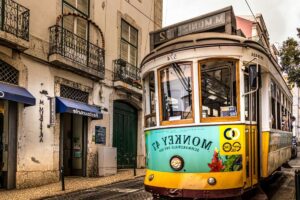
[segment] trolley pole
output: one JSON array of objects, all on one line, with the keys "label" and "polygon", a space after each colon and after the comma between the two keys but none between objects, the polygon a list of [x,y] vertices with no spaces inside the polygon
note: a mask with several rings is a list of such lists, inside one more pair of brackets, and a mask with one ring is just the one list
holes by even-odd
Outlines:
[{"label": "trolley pole", "polygon": [[295,173],[295,186],[296,200],[300,200],[300,170],[296,170]]}]

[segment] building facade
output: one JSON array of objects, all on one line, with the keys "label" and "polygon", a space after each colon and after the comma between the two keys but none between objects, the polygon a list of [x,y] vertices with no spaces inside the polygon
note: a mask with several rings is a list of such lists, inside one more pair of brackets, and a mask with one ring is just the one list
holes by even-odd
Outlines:
[{"label": "building facade", "polygon": [[16,2],[9,0],[3,0],[1,6],[0,51],[0,187],[9,189],[14,188],[24,188],[59,181],[59,171],[63,165],[66,176],[99,176],[98,155],[101,149],[116,147],[117,168],[145,167],[145,150],[143,130],[142,93],[139,64],[141,60],[149,51],[149,32],[161,28],[162,20],[162,0],[115,0],[111,1],[103,0],[63,0],[47,1],[42,3],[34,0],[20,0]]}]

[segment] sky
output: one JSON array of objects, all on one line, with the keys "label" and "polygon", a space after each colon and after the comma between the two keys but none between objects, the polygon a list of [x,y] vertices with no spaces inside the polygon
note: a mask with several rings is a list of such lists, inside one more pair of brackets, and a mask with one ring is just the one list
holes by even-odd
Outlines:
[{"label": "sky", "polygon": [[[297,40],[297,33],[296,28],[299,27],[300,29],[300,0],[247,0],[254,14],[261,13],[265,21],[269,34],[271,42],[276,44],[280,46],[284,40],[285,40],[289,37],[293,37]],[[163,0],[163,26],[169,25],[192,18],[216,10],[232,5],[235,15],[251,15],[251,12],[246,4],[245,0]]]}]

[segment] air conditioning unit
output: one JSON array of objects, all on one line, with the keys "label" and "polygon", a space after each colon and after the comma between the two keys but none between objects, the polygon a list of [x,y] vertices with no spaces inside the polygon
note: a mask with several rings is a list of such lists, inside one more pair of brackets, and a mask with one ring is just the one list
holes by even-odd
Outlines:
[{"label": "air conditioning unit", "polygon": [[98,149],[98,168],[99,176],[105,176],[112,175],[117,173],[117,149],[114,147],[99,146]]}]

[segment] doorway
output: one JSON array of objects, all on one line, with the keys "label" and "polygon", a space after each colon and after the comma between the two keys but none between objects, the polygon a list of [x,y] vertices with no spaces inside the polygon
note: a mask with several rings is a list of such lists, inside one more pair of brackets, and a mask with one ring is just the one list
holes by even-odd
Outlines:
[{"label": "doorway", "polygon": [[4,186],[4,154],[3,156],[4,150],[4,118],[4,101],[1,101],[0,99],[0,188],[3,188]]},{"label": "doorway", "polygon": [[63,146],[63,158],[61,158],[63,161],[64,171],[66,176],[86,176],[86,161],[87,149],[86,151],[87,145],[87,117],[66,113],[61,114],[61,123],[61,138]]},{"label": "doorway", "polygon": [[16,184],[17,150],[17,126],[18,122],[17,118],[18,114],[18,103],[10,101],[0,100],[0,188],[11,189],[16,188]]},{"label": "doorway", "polygon": [[119,169],[130,168],[136,168],[137,142],[137,110],[132,106],[126,103],[118,101],[114,101],[113,134],[113,146],[117,148],[117,166]]}]

